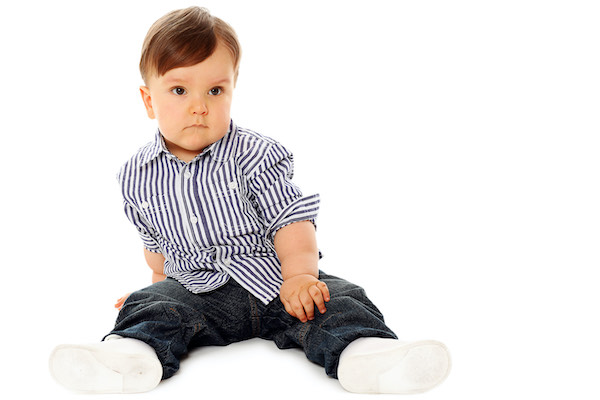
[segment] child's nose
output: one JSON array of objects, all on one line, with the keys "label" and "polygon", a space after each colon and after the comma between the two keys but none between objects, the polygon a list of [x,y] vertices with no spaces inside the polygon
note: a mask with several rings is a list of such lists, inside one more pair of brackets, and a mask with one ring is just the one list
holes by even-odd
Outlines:
[{"label": "child's nose", "polygon": [[190,112],[195,115],[203,115],[207,114],[208,110],[206,104],[203,100],[199,99],[195,99],[194,101],[193,99],[190,105]]}]

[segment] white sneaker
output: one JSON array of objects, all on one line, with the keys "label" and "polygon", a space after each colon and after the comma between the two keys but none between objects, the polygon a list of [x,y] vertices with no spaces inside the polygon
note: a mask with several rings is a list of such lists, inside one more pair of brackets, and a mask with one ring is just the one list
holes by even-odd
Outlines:
[{"label": "white sneaker", "polygon": [[89,393],[135,393],[144,392],[154,389],[162,379],[162,366],[153,348],[142,341],[113,335],[103,342],[87,345],[61,345],[55,348],[50,357],[50,371],[54,379],[63,386],[73,391]]},{"label": "white sneaker", "polygon": [[450,372],[451,362],[447,348],[444,344],[434,341],[402,342],[394,339],[376,338],[361,338],[352,342],[341,354],[337,373],[340,384],[347,391],[357,393],[384,393],[407,394],[424,392],[443,382]]}]

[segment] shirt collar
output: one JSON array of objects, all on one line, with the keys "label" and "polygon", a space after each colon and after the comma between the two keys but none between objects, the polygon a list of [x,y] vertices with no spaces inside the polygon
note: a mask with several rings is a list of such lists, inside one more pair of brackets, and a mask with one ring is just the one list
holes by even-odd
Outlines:
[{"label": "shirt collar", "polygon": [[[229,131],[223,138],[204,149],[202,153],[201,153],[190,162],[193,162],[202,157],[209,154],[214,161],[227,162],[234,152],[235,144],[235,138],[237,135],[237,127],[231,120]],[[157,130],[154,140],[142,156],[141,164],[144,165],[150,162],[162,154],[175,160],[176,158],[167,148],[160,130]]]},{"label": "shirt collar", "polygon": [[223,138],[216,142],[211,145],[205,149],[205,152],[210,152],[211,158],[216,161],[222,162],[226,162],[231,158],[234,153],[236,146],[237,141],[236,140],[238,127],[231,120],[229,131]]}]

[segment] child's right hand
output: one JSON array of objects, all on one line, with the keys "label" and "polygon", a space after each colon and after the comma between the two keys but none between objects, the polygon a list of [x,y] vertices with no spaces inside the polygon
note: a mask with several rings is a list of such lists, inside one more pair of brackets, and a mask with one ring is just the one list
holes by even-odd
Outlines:
[{"label": "child's right hand", "polygon": [[124,303],[131,293],[127,293],[127,294],[118,299],[116,304],[113,306],[119,310],[121,310]]}]

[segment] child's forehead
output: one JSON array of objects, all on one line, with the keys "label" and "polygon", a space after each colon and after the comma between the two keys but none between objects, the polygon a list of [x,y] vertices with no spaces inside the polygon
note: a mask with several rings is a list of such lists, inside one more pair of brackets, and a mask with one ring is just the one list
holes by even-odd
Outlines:
[{"label": "child's forehead", "polygon": [[181,83],[193,81],[205,81],[215,83],[225,83],[233,79],[234,73],[234,67],[232,57],[226,49],[218,48],[209,58],[194,65],[177,67],[169,70],[163,75],[159,77],[162,82],[169,83]]}]

